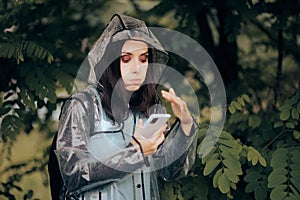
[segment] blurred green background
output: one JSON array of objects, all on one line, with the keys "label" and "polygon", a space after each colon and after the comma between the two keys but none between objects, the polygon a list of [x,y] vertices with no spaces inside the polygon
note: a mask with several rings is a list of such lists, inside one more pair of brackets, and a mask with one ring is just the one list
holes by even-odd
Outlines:
[{"label": "blurred green background", "polygon": [[[300,73],[300,0],[185,0],[115,0],[111,1],[81,0],[2,0],[0,4],[0,120],[1,127],[0,132],[0,199],[50,199],[50,194],[47,170],[48,152],[52,137],[56,131],[61,105],[72,92],[74,79],[78,69],[92,45],[99,36],[113,14],[118,13],[134,16],[147,22],[149,26],[157,26],[176,30],[191,37],[204,47],[217,65],[225,84],[228,106],[226,107],[227,115],[224,130],[216,146],[206,158],[197,155],[196,163],[189,176],[181,180],[167,183],[160,181],[162,199],[296,199],[300,199],[299,121],[300,105],[299,79]],[[170,64],[187,77],[197,94],[201,113],[199,137],[199,147],[208,127],[210,116],[210,103],[206,88],[196,72],[186,61],[175,56],[171,56]],[[188,94],[182,94],[188,103],[193,103]],[[85,77],[80,77],[84,83]],[[175,38],[174,45],[178,42]]]}]

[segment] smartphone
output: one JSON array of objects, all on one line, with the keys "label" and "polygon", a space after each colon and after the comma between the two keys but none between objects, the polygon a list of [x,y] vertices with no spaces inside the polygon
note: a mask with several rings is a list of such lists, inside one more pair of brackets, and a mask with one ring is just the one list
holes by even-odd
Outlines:
[{"label": "smartphone", "polygon": [[154,134],[161,128],[166,124],[171,116],[170,114],[152,114],[146,121],[143,126],[141,130],[141,134],[142,136],[147,138],[150,137]]}]

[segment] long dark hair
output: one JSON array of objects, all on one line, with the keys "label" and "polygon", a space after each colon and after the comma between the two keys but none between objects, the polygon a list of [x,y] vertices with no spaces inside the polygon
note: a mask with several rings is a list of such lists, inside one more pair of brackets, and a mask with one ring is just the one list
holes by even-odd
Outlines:
[{"label": "long dark hair", "polygon": [[152,49],[148,47],[148,54],[149,52],[148,61],[148,69],[145,82],[148,83],[143,85],[137,91],[131,92],[127,91],[124,86],[123,83],[120,70],[120,62],[121,50],[123,45],[125,42],[124,40],[109,44],[102,59],[95,67],[95,71],[98,82],[97,87],[101,94],[102,105],[107,115],[114,121],[119,123],[126,119],[128,116],[129,109],[140,112],[144,113],[147,118],[150,114],[150,107],[155,104],[158,104],[159,98],[156,93],[156,85],[153,81],[153,76],[151,64],[153,62],[152,55]]}]

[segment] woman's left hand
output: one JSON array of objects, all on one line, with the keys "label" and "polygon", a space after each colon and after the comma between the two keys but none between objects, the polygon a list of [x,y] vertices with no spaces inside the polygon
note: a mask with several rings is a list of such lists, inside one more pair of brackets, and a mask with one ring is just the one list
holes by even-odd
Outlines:
[{"label": "woman's left hand", "polygon": [[163,98],[171,103],[171,107],[173,112],[176,117],[178,117],[181,123],[182,128],[186,136],[188,136],[190,135],[190,131],[193,124],[193,119],[191,115],[187,106],[186,102],[181,99],[181,98],[177,96],[174,90],[175,89],[170,88],[169,91],[162,90],[161,92]]}]

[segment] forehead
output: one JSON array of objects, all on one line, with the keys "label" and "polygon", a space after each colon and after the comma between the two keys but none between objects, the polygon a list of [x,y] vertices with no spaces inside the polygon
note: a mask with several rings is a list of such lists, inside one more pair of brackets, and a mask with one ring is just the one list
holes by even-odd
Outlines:
[{"label": "forehead", "polygon": [[123,44],[122,51],[123,52],[127,52],[131,53],[136,52],[140,52],[144,53],[148,50],[148,46],[145,42],[141,41],[133,40],[128,40]]}]

